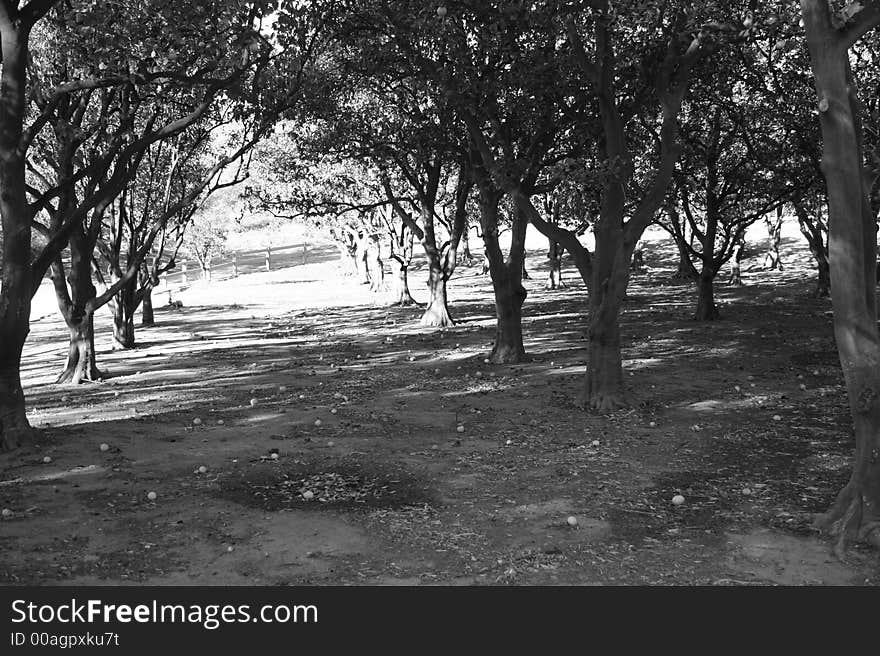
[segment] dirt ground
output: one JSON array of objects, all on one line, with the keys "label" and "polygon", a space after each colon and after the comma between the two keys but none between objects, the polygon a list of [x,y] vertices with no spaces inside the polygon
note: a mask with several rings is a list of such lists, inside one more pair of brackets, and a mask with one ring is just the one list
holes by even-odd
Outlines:
[{"label": "dirt ground", "polygon": [[[856,545],[843,563],[811,526],[812,514],[826,509],[847,478],[854,443],[833,339],[829,301],[810,299],[814,278],[805,244],[788,240],[783,272],[746,271],[744,287],[717,286],[723,320],[706,325],[692,321],[694,286],[667,283],[674,260],[668,242],[647,244],[648,273],[634,278],[623,318],[625,368],[633,407],[605,417],[587,415],[578,404],[584,369],[584,291],[569,268],[565,291],[545,291],[543,252],[530,252],[524,327],[529,361],[517,366],[487,365],[494,324],[490,283],[477,264],[460,269],[449,286],[457,327],[442,331],[418,327],[419,308],[382,307],[351,279],[339,279],[330,249],[310,264],[291,259],[280,270],[195,285],[178,296],[184,307],[158,309],[156,327],[138,330],[139,348],[129,352],[112,351],[103,318],[98,358],[106,381],[72,388],[51,382],[63,364],[65,329],[53,314],[35,321],[26,354],[25,375],[31,422],[40,429],[39,446],[0,456],[0,506],[14,513],[0,524],[0,581],[4,584],[461,584],[876,585],[880,580],[880,558]],[[413,274],[413,295],[424,301],[423,271]],[[759,266],[760,252],[744,266]]]}]

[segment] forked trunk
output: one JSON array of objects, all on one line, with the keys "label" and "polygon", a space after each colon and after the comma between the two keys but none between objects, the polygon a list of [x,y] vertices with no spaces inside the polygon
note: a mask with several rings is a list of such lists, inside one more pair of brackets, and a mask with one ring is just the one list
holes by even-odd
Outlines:
[{"label": "forked trunk", "polygon": [[67,360],[64,370],[57,379],[57,383],[63,383],[78,384],[84,382],[96,381],[101,378],[101,374],[96,365],[94,341],[93,315],[89,314],[77,321],[72,321],[69,326],[70,341]]}]

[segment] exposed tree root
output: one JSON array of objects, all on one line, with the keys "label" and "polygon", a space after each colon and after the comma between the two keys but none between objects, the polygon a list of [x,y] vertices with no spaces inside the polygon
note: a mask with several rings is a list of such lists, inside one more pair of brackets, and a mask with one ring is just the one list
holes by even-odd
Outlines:
[{"label": "exposed tree root", "polygon": [[434,327],[450,327],[456,324],[445,307],[439,307],[429,305],[419,322],[421,326]]},{"label": "exposed tree root", "polygon": [[77,365],[65,367],[65,369],[56,380],[56,384],[68,384],[75,385],[90,382],[97,382],[105,377],[104,373],[96,367],[90,367],[85,370]]},{"label": "exposed tree root", "polygon": [[838,559],[845,560],[847,544],[853,540],[860,541],[880,549],[880,518],[866,517],[865,509],[866,501],[859,489],[858,485],[851,480],[841,491],[830,510],[816,518],[815,525],[818,529],[832,537],[837,538],[832,551]]}]

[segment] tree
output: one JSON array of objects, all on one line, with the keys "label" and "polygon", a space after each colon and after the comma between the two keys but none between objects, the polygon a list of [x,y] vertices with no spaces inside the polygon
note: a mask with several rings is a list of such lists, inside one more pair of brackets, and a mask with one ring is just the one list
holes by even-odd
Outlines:
[{"label": "tree", "polygon": [[0,450],[13,450],[29,438],[31,429],[25,414],[25,401],[20,378],[20,368],[22,349],[29,330],[30,307],[35,285],[42,277],[42,272],[35,272],[31,263],[31,217],[28,207],[25,177],[27,149],[34,136],[26,128],[28,88],[28,61],[30,54],[30,38],[34,26],[52,7],[54,0],[32,0],[21,7],[19,1],[3,0],[0,4],[0,47],[2,51],[2,70],[0,74],[0,203],[3,236],[2,281],[0,288]]},{"label": "tree", "polygon": [[[765,163],[781,156],[779,143],[786,135],[773,114],[765,111],[761,102],[762,93],[754,89],[755,84],[764,87],[762,61],[749,41],[716,54],[697,68],[704,82],[694,89],[684,103],[680,131],[683,148],[675,177],[674,196],[682,212],[667,213],[667,219],[677,216],[687,224],[673,227],[673,232],[683,243],[684,249],[699,267],[697,307],[695,313],[696,320],[714,320],[720,316],[714,301],[714,281],[722,266],[737,254],[742,255],[745,232],[753,223],[774,213],[781,215],[781,207],[799,188],[799,182],[778,176]],[[699,247],[682,238],[688,227]]]},{"label": "tree", "polygon": [[[0,37],[3,59],[0,87],[0,207],[4,237],[3,273],[0,305],[0,449],[14,449],[30,436],[20,378],[21,351],[29,330],[30,299],[48,268],[57,269],[61,253],[68,245],[83,246],[75,262],[83,294],[69,299],[75,310],[68,314],[77,327],[77,365],[86,376],[92,374],[87,334],[95,303],[85,300],[89,246],[101,216],[131,178],[148,146],[174,136],[199,121],[219,98],[241,107],[237,119],[247,119],[262,132],[270,125],[262,119],[290,108],[285,90],[295,86],[295,97],[320,40],[313,35],[325,24],[323,7],[314,7],[314,13],[301,12],[299,7],[282,8],[277,23],[290,29],[273,44],[259,33],[261,16],[274,9],[268,2],[118,3],[109,9],[91,2],[76,6],[40,0],[23,5],[5,0],[0,3]],[[51,178],[30,155],[36,140],[54,141],[56,146],[43,152],[60,156],[46,161]],[[38,254],[31,256],[31,243],[37,217],[49,215]],[[32,48],[34,28],[52,11],[52,22],[44,21],[43,50]],[[78,64],[60,55],[59,42],[76,48]],[[215,173],[242,154],[233,152],[217,161]],[[119,280],[94,301],[113,296],[126,282]],[[64,124],[82,108],[83,128]],[[137,276],[142,262],[130,262],[126,276]],[[295,55],[287,57],[287,43],[297,46]],[[172,96],[180,105],[158,102]],[[276,84],[263,84],[267,76]],[[64,280],[55,283],[59,293]]]},{"label": "tree", "polygon": [[817,96],[816,100],[823,142],[822,169],[827,185],[829,212],[829,253],[835,337],[846,384],[855,436],[855,460],[851,477],[828,512],[819,521],[819,525],[838,538],[838,551],[842,549],[846,539],[858,538],[880,548],[880,370],[880,336],[877,325],[876,292],[876,226],[870,203],[870,179],[866,172],[861,104],[849,57],[851,46],[880,27],[880,1],[873,0],[832,7],[828,0],[800,0]]},{"label": "tree", "polygon": [[[572,93],[566,58],[561,56],[559,12],[569,12],[561,3],[503,5],[496,7],[474,2],[462,4],[442,19],[436,66],[424,65],[443,91],[442,100],[454,107],[467,131],[471,164],[478,194],[481,231],[495,299],[496,334],[490,361],[497,363],[516,363],[525,357],[522,329],[522,310],[527,294],[522,282],[525,271],[525,237],[530,215],[513,196],[517,189],[529,195],[548,193],[559,180],[541,179],[546,168],[564,157],[559,149],[565,123],[561,116],[561,99]],[[505,211],[510,224],[511,240],[506,255],[501,246],[500,238]]]},{"label": "tree", "polygon": [[[589,11],[567,20],[567,38],[584,85],[589,88],[598,108],[599,139],[582,139],[596,144],[595,155],[599,165],[596,188],[600,196],[600,212],[594,228],[596,246],[591,254],[572,231],[548,225],[532,204],[526,190],[517,190],[514,198],[541,231],[563,244],[570,252],[589,290],[589,340],[586,385],[587,406],[598,411],[610,411],[624,405],[619,314],[626,294],[633,252],[646,227],[653,222],[666,196],[681,149],[678,137],[678,117],[694,65],[711,51],[715,42],[728,34],[748,33],[749,26],[738,20],[722,24],[705,22],[705,17],[686,4],[639,3],[648,12],[624,12],[605,1],[591,2]],[[596,121],[587,113],[575,123],[581,134],[589,135],[596,130]],[[589,50],[582,33],[583,28],[591,29],[592,41]],[[716,8],[710,5],[704,10],[710,12]],[[648,155],[635,156],[640,151]]]}]

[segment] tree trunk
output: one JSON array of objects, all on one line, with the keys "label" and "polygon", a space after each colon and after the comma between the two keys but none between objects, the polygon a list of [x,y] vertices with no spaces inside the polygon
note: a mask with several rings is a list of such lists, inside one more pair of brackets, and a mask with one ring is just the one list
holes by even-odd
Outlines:
[{"label": "tree trunk", "polygon": [[714,279],[715,275],[712,269],[704,265],[703,269],[698,280],[698,302],[695,314],[694,319],[700,321],[712,321],[719,319],[719,313],[714,300]]},{"label": "tree trunk", "polygon": [[14,326],[4,326],[2,338],[0,342],[0,452],[11,451],[29,442],[32,436],[32,430],[26,416],[25,400],[20,378],[20,368],[21,352],[28,330],[27,323],[17,325],[18,331],[8,329]]},{"label": "tree trunk", "polygon": [[[60,255],[51,268],[51,275],[59,308],[69,331],[69,342],[67,362],[56,382],[77,384],[81,382],[98,380],[101,376],[95,362],[93,309],[89,309],[89,304],[95,300],[97,294],[92,278],[91,262],[94,245],[81,230],[72,232],[69,242],[70,256],[69,269],[66,282]],[[117,299],[124,293],[124,289],[117,294]]]},{"label": "tree trunk", "polygon": [[829,262],[824,256],[820,259],[818,259],[817,266],[818,267],[816,288],[813,295],[817,298],[828,298],[830,295],[831,286]]},{"label": "tree trunk", "polygon": [[420,324],[425,326],[446,327],[456,324],[450,314],[448,306],[446,278],[441,269],[439,262],[435,263],[431,262],[428,281],[429,295],[429,301],[425,311],[420,320]]},{"label": "tree trunk", "polygon": [[745,247],[743,240],[738,240],[734,247],[732,258],[732,264],[731,275],[729,279],[728,284],[739,286],[743,285],[741,271],[741,263]]},{"label": "tree trunk", "polygon": [[485,248],[484,268],[489,270],[493,287],[496,310],[496,337],[489,360],[497,364],[519,363],[525,356],[521,323],[522,309],[527,293],[521,282],[524,259],[525,234],[528,224],[528,216],[518,203],[512,215],[512,239],[506,262],[498,240],[499,203],[504,194],[496,189],[488,176],[480,175],[477,179],[479,194],[480,218]]},{"label": "tree trunk", "polygon": [[113,336],[117,346],[123,349],[131,349],[135,347],[135,337],[134,318],[133,314],[123,309],[118,311],[113,311]]},{"label": "tree trunk", "polygon": [[862,129],[857,88],[849,63],[847,44],[831,23],[830,10],[826,0],[801,0],[803,17],[819,101],[819,112],[823,143],[822,168],[826,181],[829,204],[829,257],[832,270],[831,294],[834,311],[834,331],[848,394],[855,435],[855,460],[851,477],[828,512],[817,521],[820,527],[839,537],[836,550],[841,554],[847,538],[860,539],[880,548],[880,336],[877,326],[875,266],[876,258],[876,227],[870,206],[864,166]]},{"label": "tree trunk", "polygon": [[682,280],[689,281],[696,280],[699,276],[698,272],[691,261],[687,245],[683,244],[676,239],[675,241],[678,249],[679,257],[677,269],[671,278],[674,280]]},{"label": "tree trunk", "polygon": [[34,292],[34,276],[31,266],[31,218],[28,208],[25,179],[25,154],[21,146],[22,125],[26,113],[28,34],[20,22],[13,25],[5,20],[2,26],[2,81],[0,109],[0,220],[2,224],[2,282],[0,286],[0,451],[10,451],[31,440],[32,432],[25,413],[25,400],[20,381],[21,354],[28,333],[32,296]]},{"label": "tree trunk", "polygon": [[113,322],[113,335],[116,345],[123,349],[131,349],[135,347],[134,315],[138,304],[137,293],[137,279],[132,279],[118,291],[111,303]]},{"label": "tree trunk", "polygon": [[521,362],[525,356],[522,329],[522,307],[527,295],[526,290],[516,276],[510,275],[506,272],[499,274],[493,273],[493,285],[495,294],[496,316],[497,320],[495,342],[489,360],[497,364],[507,364]]},{"label": "tree trunk", "polygon": [[394,295],[395,300],[394,304],[402,306],[407,306],[416,304],[415,300],[411,295],[408,285],[408,266],[396,259],[393,259],[396,269]]},{"label": "tree trunk", "polygon": [[778,207],[774,218],[769,218],[765,217],[764,221],[768,231],[768,249],[765,256],[764,269],[769,270],[783,270],[783,266],[779,249],[781,242],[781,231],[783,219],[782,208]]},{"label": "tree trunk", "polygon": [[365,254],[367,259],[367,267],[369,271],[370,285],[370,291],[376,293],[380,292],[386,288],[385,283],[384,263],[382,259],[378,239],[371,239]]},{"label": "tree trunk", "polygon": [[142,320],[141,325],[147,327],[155,325],[154,311],[152,301],[152,288],[148,286],[143,290],[142,311]]},{"label": "tree trunk", "polygon": [[562,255],[564,251],[555,240],[550,239],[548,252],[549,266],[548,279],[545,285],[546,289],[561,289],[566,286],[562,277]]},{"label": "tree trunk", "polygon": [[89,314],[76,321],[72,321],[69,326],[70,340],[67,361],[64,370],[57,379],[56,383],[63,383],[78,384],[82,382],[95,381],[102,376],[96,365],[94,341],[93,315]]},{"label": "tree trunk", "polygon": [[621,304],[628,284],[630,258],[623,244],[618,241],[623,236],[614,227],[596,232],[597,244],[595,254],[592,289],[589,300],[590,312],[588,336],[589,342],[586,381],[586,397],[589,408],[600,413],[611,412],[625,406],[627,402],[623,386],[621,344],[619,320]]},{"label": "tree trunk", "polygon": [[367,246],[366,239],[363,235],[359,235],[356,245],[355,265],[361,284],[370,284],[371,281],[367,256]]},{"label": "tree trunk", "polygon": [[464,262],[469,265],[473,263],[473,257],[470,250],[469,239],[469,230],[466,226],[462,232],[461,241],[461,249],[459,253],[459,262]]},{"label": "tree trunk", "polygon": [[611,412],[624,405],[622,371],[621,344],[619,322],[615,316],[615,321],[608,318],[604,321],[592,322],[589,335],[587,380],[586,393],[590,408],[599,412]]},{"label": "tree trunk", "polygon": [[801,232],[807,241],[817,267],[817,283],[814,296],[818,298],[824,298],[830,296],[830,270],[828,260],[827,232],[821,219],[821,205],[817,202],[815,206],[816,212],[812,214],[802,202],[797,201],[793,203],[796,212]]},{"label": "tree trunk", "polygon": [[600,221],[594,231],[596,241],[593,263],[593,278],[589,300],[590,312],[588,337],[590,358],[587,363],[586,386],[587,403],[590,408],[601,413],[613,411],[626,405],[627,401],[623,386],[621,347],[619,322],[621,306],[628,287],[631,259],[636,243],[627,244],[624,239],[624,216],[626,194],[622,178],[607,181],[604,190]]}]

